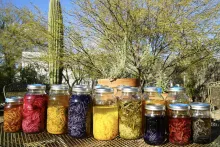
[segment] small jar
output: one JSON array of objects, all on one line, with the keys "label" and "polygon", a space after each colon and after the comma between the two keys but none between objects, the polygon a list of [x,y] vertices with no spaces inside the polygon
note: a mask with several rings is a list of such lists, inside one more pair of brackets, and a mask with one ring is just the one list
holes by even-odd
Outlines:
[{"label": "small jar", "polygon": [[5,103],[6,103],[4,107],[4,123],[3,121],[4,127],[3,125],[4,132],[17,132],[21,130],[22,126],[22,112],[23,98],[15,97],[10,97],[12,98],[7,98],[5,99]]},{"label": "small jar", "polygon": [[95,90],[95,96],[93,100],[93,135],[95,139],[100,140],[111,140],[117,137],[118,133],[118,109],[117,100],[113,95],[113,90],[110,88],[105,88],[107,87],[103,88],[100,88]]},{"label": "small jar", "polygon": [[119,133],[121,138],[128,139],[137,139],[141,137],[142,135],[142,106],[141,99],[138,93],[138,88],[134,87],[130,87],[126,88],[123,88],[122,91],[122,95],[119,100]]},{"label": "small jar", "polygon": [[190,104],[192,109],[191,111],[192,115],[192,124],[193,138],[193,142],[195,143],[202,144],[206,144],[210,143],[211,135],[211,126],[210,109],[210,105],[206,103],[197,103],[195,102]]},{"label": "small jar", "polygon": [[50,94],[47,111],[47,131],[52,134],[63,134],[67,132],[67,113],[68,109],[69,97],[68,86],[66,85],[52,85],[50,90]]},{"label": "small jar", "polygon": [[161,105],[165,105],[165,101],[163,97],[159,92],[158,94],[158,88],[156,87],[145,87],[144,90],[143,98],[142,98],[144,101],[144,105],[150,104],[151,105],[156,105],[154,104]]},{"label": "small jar", "polygon": [[169,88],[167,97],[165,98],[166,102],[167,109],[169,106],[169,104],[178,103],[190,104],[188,103],[190,102],[189,98],[185,92],[185,88],[179,86],[176,86]]},{"label": "small jar", "polygon": [[190,111],[190,107],[188,104],[176,103],[174,104],[170,104],[169,106],[170,110],[169,123],[169,142],[173,143],[174,144],[181,145],[185,145],[190,143],[191,135],[191,124]]},{"label": "small jar", "polygon": [[147,144],[154,145],[159,145],[163,144],[166,140],[166,126],[165,128],[166,120],[165,109],[165,105],[146,105],[145,108],[145,117],[144,136],[144,140]]},{"label": "small jar", "polygon": [[48,100],[48,96],[45,91],[46,87],[45,85],[39,84],[34,84],[32,85],[28,85],[27,87],[28,91],[25,95],[24,98],[23,109],[23,113],[22,128],[23,132],[28,133],[34,133],[41,132],[45,130],[47,106]]},{"label": "small jar", "polygon": [[91,90],[87,87],[83,86],[79,87],[73,87],[72,91],[72,95],[69,102],[68,121],[68,132],[70,136],[77,138],[83,138],[87,137],[91,135],[92,121],[92,103]]}]

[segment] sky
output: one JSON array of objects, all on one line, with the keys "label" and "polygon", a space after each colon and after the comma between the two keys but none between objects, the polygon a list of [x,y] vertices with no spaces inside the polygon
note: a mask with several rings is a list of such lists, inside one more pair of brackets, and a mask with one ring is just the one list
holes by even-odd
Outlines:
[{"label": "sky", "polygon": [[[37,6],[43,13],[43,14],[47,14],[48,12],[49,4],[49,0],[3,0],[4,3],[9,3],[7,2],[11,3],[17,7],[24,7],[33,8],[33,5]],[[71,8],[73,6],[70,1],[72,0],[60,0],[62,8],[62,9],[67,10]]]}]

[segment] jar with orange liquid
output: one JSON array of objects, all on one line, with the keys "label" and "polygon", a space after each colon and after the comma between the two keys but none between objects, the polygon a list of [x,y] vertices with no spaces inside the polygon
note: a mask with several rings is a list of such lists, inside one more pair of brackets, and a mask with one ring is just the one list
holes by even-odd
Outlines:
[{"label": "jar with orange liquid", "polygon": [[6,102],[5,106],[4,107],[4,128],[3,126],[4,132],[16,132],[21,130],[22,124],[22,110],[23,102],[23,98],[16,97],[12,97],[10,98],[6,98],[5,102]]},{"label": "jar with orange liquid", "polygon": [[70,95],[69,97],[68,86],[66,85],[52,85],[51,89],[50,90],[50,96],[48,104],[47,115],[47,131],[52,134],[62,134],[67,132],[67,115],[69,99]]}]

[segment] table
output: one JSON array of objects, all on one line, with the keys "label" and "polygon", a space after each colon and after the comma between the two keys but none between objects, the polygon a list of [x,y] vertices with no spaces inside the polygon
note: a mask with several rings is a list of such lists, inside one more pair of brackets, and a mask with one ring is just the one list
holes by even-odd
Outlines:
[{"label": "table", "polygon": [[[3,130],[3,119],[4,118],[0,117],[0,146],[5,147],[151,147],[145,143],[143,139],[133,140],[125,140],[118,137],[116,139],[109,141],[98,141],[91,137],[90,138],[82,139],[75,139],[68,135],[69,134],[57,135],[53,135],[46,132],[39,133],[35,134],[27,134],[22,132],[14,133],[5,133]],[[187,147],[216,147],[220,146],[220,136],[214,141],[218,143],[215,145],[212,143],[207,145],[191,144],[184,146]],[[179,147],[176,145],[174,145],[170,143],[165,144],[160,147]],[[215,130],[218,128],[214,128]]]}]

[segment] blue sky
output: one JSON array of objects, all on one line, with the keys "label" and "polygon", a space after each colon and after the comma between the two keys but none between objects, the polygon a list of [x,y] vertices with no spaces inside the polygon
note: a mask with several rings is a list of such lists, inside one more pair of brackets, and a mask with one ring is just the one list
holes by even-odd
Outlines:
[{"label": "blue sky", "polygon": [[[4,3],[8,3],[8,2],[13,4],[14,5],[18,7],[25,7],[25,6],[29,8],[33,8],[33,5],[30,3],[32,3],[38,7],[44,14],[47,14],[49,6],[49,0],[3,0]],[[73,5],[71,4],[71,0],[60,0],[62,8],[63,9],[70,9]]]}]

